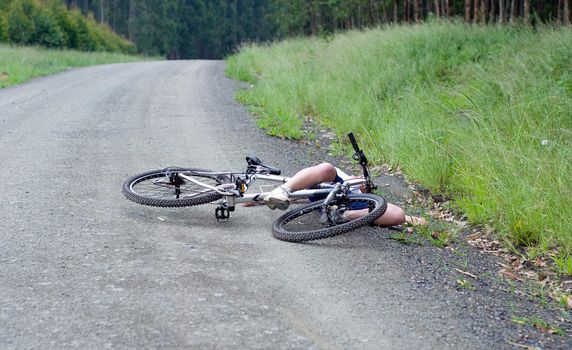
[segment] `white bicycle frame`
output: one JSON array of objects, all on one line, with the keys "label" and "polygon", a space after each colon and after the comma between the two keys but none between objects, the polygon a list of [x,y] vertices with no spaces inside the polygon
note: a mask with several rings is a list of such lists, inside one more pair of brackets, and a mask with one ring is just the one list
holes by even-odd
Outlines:
[{"label": "white bicycle frame", "polygon": [[[235,204],[250,202],[261,202],[269,192],[264,191],[250,194],[245,193],[252,184],[258,179],[278,183],[285,183],[291,178],[275,175],[270,175],[262,173],[246,174],[248,173],[212,172],[204,172],[203,175],[236,175],[245,177],[244,181],[240,184],[244,187],[237,190],[237,184],[232,182],[226,183],[216,186],[209,185],[184,174],[179,172],[178,176],[186,180],[211,190],[215,191],[223,196],[223,199],[212,203],[222,205],[229,208],[234,208]],[[327,196],[323,204],[328,204],[338,193],[348,193],[354,188],[366,184],[367,180],[363,178],[348,179],[342,183],[321,183],[317,185],[315,189],[305,189],[291,192],[289,197],[293,200],[307,199],[316,196]],[[194,171],[195,174],[200,175],[201,171]]]}]

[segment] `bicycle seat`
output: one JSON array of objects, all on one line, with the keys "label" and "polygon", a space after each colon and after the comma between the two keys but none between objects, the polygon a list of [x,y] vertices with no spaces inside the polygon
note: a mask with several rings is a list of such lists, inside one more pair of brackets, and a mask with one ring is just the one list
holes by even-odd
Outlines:
[{"label": "bicycle seat", "polygon": [[246,157],[247,165],[248,163],[248,168],[254,168],[259,167],[273,175],[279,175],[281,174],[281,170],[275,167],[265,164],[257,157],[253,155],[251,155]]}]

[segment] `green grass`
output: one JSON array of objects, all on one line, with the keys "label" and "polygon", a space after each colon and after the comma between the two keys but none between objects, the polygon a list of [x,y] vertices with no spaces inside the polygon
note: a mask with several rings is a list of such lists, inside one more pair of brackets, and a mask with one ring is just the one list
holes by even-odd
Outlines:
[{"label": "green grass", "polygon": [[522,316],[513,316],[512,321],[517,324],[533,326],[534,327],[545,333],[550,333],[555,334],[560,336],[564,336],[566,335],[565,331],[559,328],[560,327],[553,326],[549,324],[541,318],[537,316],[534,316],[530,318]]},{"label": "green grass", "polygon": [[460,289],[463,289],[471,291],[475,291],[476,289],[476,288],[472,282],[463,278],[461,278],[457,280],[457,283]]},{"label": "green grass", "polygon": [[560,254],[552,256],[552,258],[556,267],[556,271],[560,274],[570,276],[572,276],[572,255]]},{"label": "green grass", "polygon": [[51,74],[65,70],[72,67],[81,67],[101,64],[139,61],[146,58],[139,56],[130,56],[122,54],[99,52],[90,53],[67,50],[53,50],[36,47],[23,47],[0,44],[0,88],[9,86],[21,83],[33,78]]},{"label": "green grass", "polygon": [[257,122],[271,134],[295,139],[304,136],[302,119],[310,117],[331,128],[343,139],[346,132],[354,131],[370,158],[377,163],[385,162],[403,169],[409,178],[424,185],[434,192],[446,193],[454,199],[455,208],[465,213],[471,223],[490,224],[511,244],[550,249],[557,247],[565,254],[572,254],[572,27],[552,28],[481,27],[455,23],[432,23],[413,26],[398,26],[339,34],[330,40],[312,39],[292,39],[266,46],[247,45],[228,59],[227,75],[251,82],[254,86],[239,93],[238,99],[251,107],[258,116]]}]

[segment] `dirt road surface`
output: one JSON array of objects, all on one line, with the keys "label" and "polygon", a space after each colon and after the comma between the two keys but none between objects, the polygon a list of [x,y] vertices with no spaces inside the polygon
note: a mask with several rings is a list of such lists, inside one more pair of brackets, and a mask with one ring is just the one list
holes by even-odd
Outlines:
[{"label": "dirt road surface", "polygon": [[481,292],[456,288],[447,261],[452,255],[432,246],[410,246],[395,241],[388,230],[365,228],[337,238],[306,244],[285,243],[271,237],[271,224],[279,214],[264,207],[239,208],[228,222],[216,222],[213,206],[173,209],[146,207],[127,201],[121,193],[122,183],[129,175],[171,165],[243,170],[245,156],[252,153],[290,174],[325,157],[303,144],[268,137],[256,127],[250,114],[232,98],[239,84],[224,77],[222,61],[180,61],[109,65],[70,71],[0,91],[0,347],[8,349],[72,348],[91,349],[118,348],[279,349],[511,349],[520,344],[545,348],[568,348],[569,337],[540,335],[535,329],[510,322],[517,309],[491,285],[477,285]]}]

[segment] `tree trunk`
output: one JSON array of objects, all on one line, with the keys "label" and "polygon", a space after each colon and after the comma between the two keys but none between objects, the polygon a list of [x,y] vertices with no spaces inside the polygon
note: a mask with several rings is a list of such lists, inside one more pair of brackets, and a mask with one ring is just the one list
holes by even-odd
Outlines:
[{"label": "tree trunk", "polygon": [[316,36],[317,34],[317,17],[313,2],[310,3],[311,19],[311,32],[312,36]]},{"label": "tree trunk", "polygon": [[525,23],[529,23],[530,21],[530,0],[524,0],[524,5],[523,9],[524,13],[524,19]]},{"label": "tree trunk", "polygon": [[563,22],[565,25],[569,25],[571,23],[570,20],[570,0],[564,0],[563,13]]},{"label": "tree trunk", "polygon": [[502,24],[504,23],[505,11],[504,13],[505,9],[504,0],[499,0],[499,14],[498,23]]},{"label": "tree trunk", "polygon": [[398,23],[398,9],[397,0],[394,0],[393,3],[393,21],[394,23]]},{"label": "tree trunk", "polygon": [[471,0],[465,0],[465,20],[466,22],[470,22],[471,18]]},{"label": "tree trunk", "polygon": [[233,14],[233,44],[235,47],[238,43],[238,34],[237,36],[238,30],[238,0],[234,0],[234,4],[233,5],[234,9]]},{"label": "tree trunk", "polygon": [[103,24],[104,22],[104,0],[99,0],[100,10],[99,8],[100,18],[100,23]]},{"label": "tree trunk", "polygon": [[539,14],[543,14],[545,12],[546,4],[544,1],[536,1],[536,7],[534,11],[534,13]]},{"label": "tree trunk", "polygon": [[[479,0],[474,0],[473,15],[473,22],[474,24],[478,23],[479,17]],[[484,0],[480,0],[482,1]]]},{"label": "tree trunk", "polygon": [[376,6],[374,0],[370,0],[369,5],[369,18],[370,22],[369,25],[379,22],[378,16],[378,12],[376,8]]},{"label": "tree trunk", "polygon": [[486,25],[487,12],[487,8],[486,4],[487,0],[481,0],[480,13],[479,12],[480,23],[484,25],[485,23]]},{"label": "tree trunk", "polygon": [[445,0],[445,4],[446,16],[449,17],[450,17],[451,13],[450,8],[450,4],[449,0]]},{"label": "tree trunk", "polygon": [[133,31],[133,23],[136,17],[136,0],[129,0],[128,21],[127,29],[128,31],[128,37],[130,41],[134,41],[135,39]]},{"label": "tree trunk", "polygon": [[413,0],[414,14],[414,18],[415,22],[419,22],[419,0]]},{"label": "tree trunk", "polygon": [[511,25],[514,21],[515,15],[516,15],[515,0],[511,0],[511,7],[509,23],[510,21]]}]

